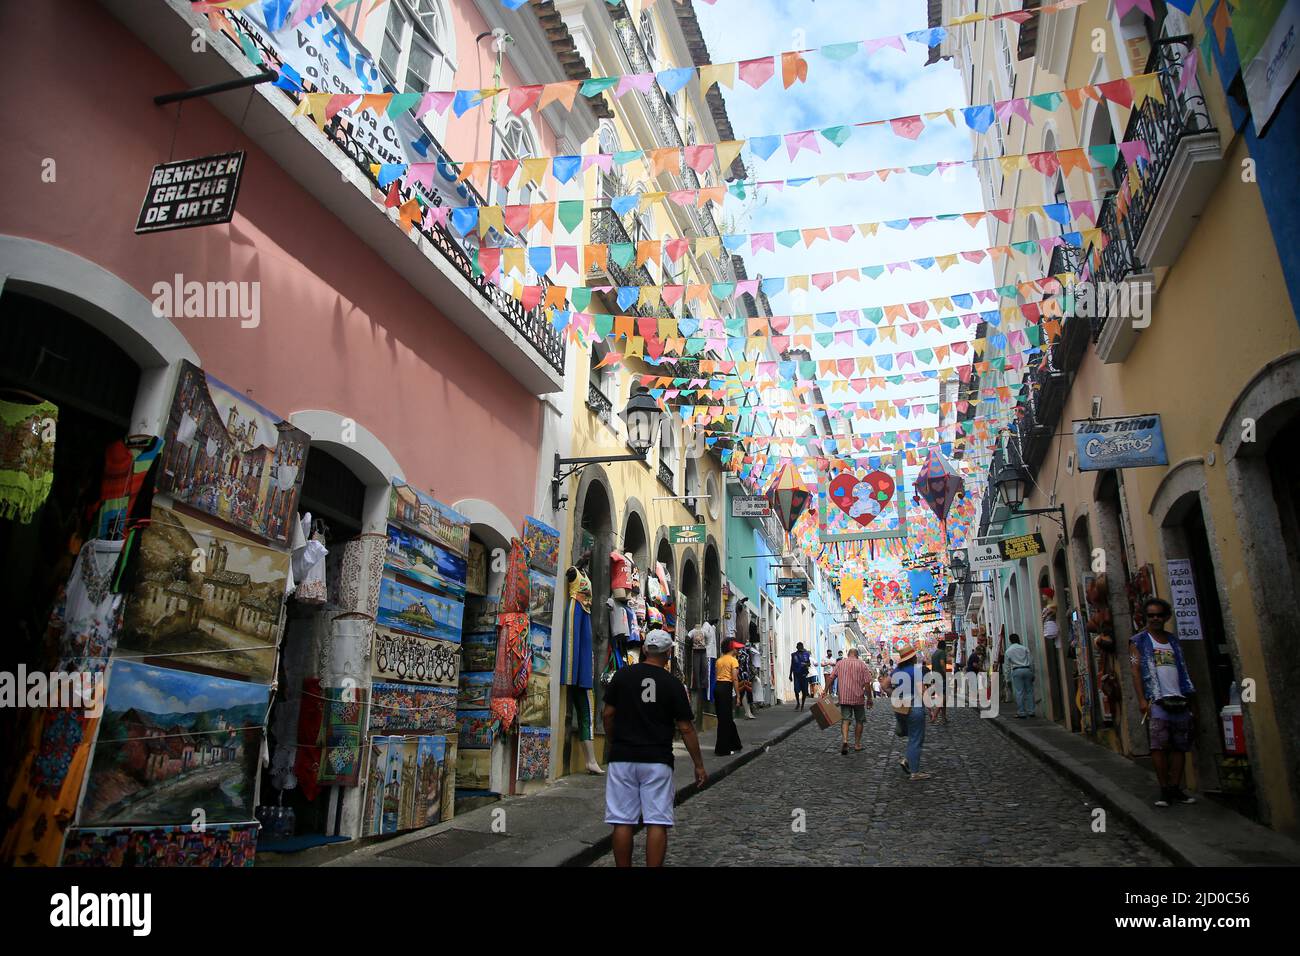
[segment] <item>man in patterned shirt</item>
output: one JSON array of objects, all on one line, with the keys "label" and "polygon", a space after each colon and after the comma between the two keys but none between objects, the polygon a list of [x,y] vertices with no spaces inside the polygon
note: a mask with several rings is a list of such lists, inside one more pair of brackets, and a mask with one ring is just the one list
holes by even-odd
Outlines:
[{"label": "man in patterned shirt", "polygon": [[848,755],[849,720],[855,721],[855,751],[862,752],[861,742],[865,720],[865,708],[874,704],[873,700],[865,693],[871,678],[867,665],[860,660],[858,648],[854,646],[849,651],[849,657],[841,658],[835,665],[833,675],[838,691],[838,701],[842,716],[842,755]]}]

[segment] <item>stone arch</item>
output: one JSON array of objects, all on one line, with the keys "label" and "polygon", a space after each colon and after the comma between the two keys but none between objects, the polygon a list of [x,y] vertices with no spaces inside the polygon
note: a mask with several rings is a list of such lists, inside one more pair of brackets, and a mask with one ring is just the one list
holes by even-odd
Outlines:
[{"label": "stone arch", "polygon": [[201,366],[199,355],[168,317],[154,315],[152,301],[124,280],[95,263],[69,251],[33,239],[0,234],[0,286],[38,298],[73,315],[116,343],[140,367],[140,382],[131,418],[131,430],[161,435],[165,429],[173,388],[175,370],[182,359]]},{"label": "stone arch", "polygon": [[631,553],[638,568],[645,569],[649,567],[651,551],[650,525],[644,505],[634,496],[627,500],[624,509],[624,515],[621,526],[620,547]]},{"label": "stone arch", "polygon": [[[1260,700],[1271,699],[1281,758],[1278,771],[1261,762],[1259,771],[1275,779],[1260,782],[1261,816],[1281,829],[1295,831],[1297,820],[1296,794],[1300,794],[1300,649],[1293,636],[1300,631],[1300,603],[1296,600],[1300,581],[1295,497],[1284,477],[1291,466],[1283,454],[1294,456],[1295,436],[1300,424],[1300,351],[1291,351],[1267,363],[1254,375],[1233,402],[1215,438],[1222,450],[1227,485],[1247,574],[1247,598],[1253,607],[1264,667],[1257,680],[1268,685]],[[1254,708],[1257,721],[1268,713],[1257,704]],[[1253,434],[1247,436],[1243,421],[1253,422]],[[1285,796],[1270,801],[1266,795],[1271,791]],[[1276,780],[1277,772],[1285,773],[1285,780]]]},{"label": "stone arch", "polygon": [[702,570],[702,599],[704,614],[707,619],[721,618],[722,565],[721,551],[714,536],[710,533],[706,538]]},{"label": "stone arch", "polygon": [[570,563],[574,562],[581,556],[582,542],[581,532],[583,517],[586,511],[588,498],[594,486],[598,487],[605,503],[607,525],[611,530],[615,525],[616,517],[613,504],[615,500],[612,483],[604,469],[599,465],[588,465],[581,472],[577,491],[572,499],[572,512],[575,524],[571,550]]},{"label": "stone arch", "polygon": [[363,512],[363,532],[385,532],[392,478],[405,481],[404,473],[392,453],[377,436],[359,422],[331,410],[308,409],[292,412],[287,420],[310,435],[313,446],[324,448],[351,470],[367,488]]}]

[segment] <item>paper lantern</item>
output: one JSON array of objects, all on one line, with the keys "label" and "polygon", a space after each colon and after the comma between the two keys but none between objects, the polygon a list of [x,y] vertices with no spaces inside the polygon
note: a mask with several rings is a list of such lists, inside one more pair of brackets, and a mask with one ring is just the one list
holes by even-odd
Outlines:
[{"label": "paper lantern", "polygon": [[806,507],[811,494],[800,478],[799,474],[793,463],[787,461],[778,472],[766,493],[766,497],[787,533],[791,531]]},{"label": "paper lantern", "polygon": [[941,522],[945,520],[949,509],[957,494],[964,490],[964,481],[951,463],[935,449],[931,449],[915,483],[916,492],[926,503]]}]

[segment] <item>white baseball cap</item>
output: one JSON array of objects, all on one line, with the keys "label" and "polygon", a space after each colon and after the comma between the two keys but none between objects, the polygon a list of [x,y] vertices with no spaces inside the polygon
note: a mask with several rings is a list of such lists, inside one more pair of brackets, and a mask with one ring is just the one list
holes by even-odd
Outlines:
[{"label": "white baseball cap", "polygon": [[643,641],[644,647],[648,650],[656,652],[662,652],[667,650],[673,645],[673,636],[663,629],[655,628],[647,633]]}]

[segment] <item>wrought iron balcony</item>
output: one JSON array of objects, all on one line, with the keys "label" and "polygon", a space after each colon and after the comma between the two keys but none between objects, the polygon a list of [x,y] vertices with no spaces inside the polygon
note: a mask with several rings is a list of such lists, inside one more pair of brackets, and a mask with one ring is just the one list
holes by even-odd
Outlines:
[{"label": "wrought iron balcony", "polygon": [[[482,275],[475,277],[471,257],[461,242],[446,228],[424,216],[423,222],[412,227],[423,235],[461,276],[466,279],[485,300],[562,376],[565,368],[565,348],[563,339],[548,320],[541,307],[526,311],[519,301]],[[378,190],[378,176],[372,169],[372,161],[360,139],[367,127],[362,123],[344,124],[342,114],[338,114],[323,126],[326,135]],[[451,157],[421,122],[420,125],[430,146],[430,160],[451,163]],[[398,179],[398,204],[417,198],[414,190]],[[266,43],[256,42],[264,61],[278,62],[276,52]],[[466,182],[474,204],[483,205],[486,201]],[[305,76],[302,84],[307,93],[319,91]],[[297,103],[302,95],[283,89],[284,96]]]},{"label": "wrought iron balcony", "polygon": [[1174,166],[1179,147],[1187,137],[1214,132],[1207,105],[1196,77],[1192,75],[1182,90],[1186,57],[1193,51],[1193,36],[1184,36],[1160,38],[1154,45],[1144,72],[1158,74],[1161,100],[1153,96],[1132,110],[1124,137],[1125,142],[1139,140],[1146,144],[1151,159],[1131,171],[1122,155],[1114,169],[1114,180],[1118,188],[1129,182],[1131,195],[1125,218],[1128,233],[1135,245],[1140,241],[1151,220],[1151,215],[1168,174]]},{"label": "wrought iron balcony", "polygon": [[608,424],[612,422],[613,405],[611,401],[597,385],[594,381],[589,381],[588,397],[586,403],[588,408],[592,410],[600,420]]}]

